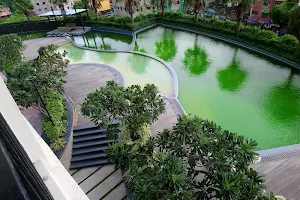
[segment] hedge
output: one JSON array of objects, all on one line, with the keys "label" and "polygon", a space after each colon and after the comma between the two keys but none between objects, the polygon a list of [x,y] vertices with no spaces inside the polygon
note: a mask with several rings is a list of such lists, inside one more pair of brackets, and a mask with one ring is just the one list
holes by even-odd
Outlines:
[{"label": "hedge", "polygon": [[[139,15],[134,18],[134,22],[132,25],[130,18],[117,16],[109,17],[91,17],[91,22],[94,27],[105,27],[135,31],[154,24],[159,23],[174,25],[193,29],[215,34],[241,42],[270,52],[286,58],[295,62],[300,63],[300,53],[297,49],[299,43],[296,37],[287,34],[279,38],[274,32],[260,29],[255,27],[247,26],[242,26],[240,31],[237,35],[235,32],[236,28],[236,22],[227,20],[225,21],[214,18],[198,18],[198,22],[194,22],[194,16],[190,15],[186,15],[176,12],[167,12],[163,18],[160,13],[155,14]],[[88,23],[87,16],[82,16],[86,24]]]},{"label": "hedge", "polygon": [[9,18],[8,19],[0,20],[0,25],[18,24],[22,23],[35,22],[42,21],[46,21],[49,19],[36,16],[33,16],[29,18],[26,17],[22,14],[16,14],[14,15],[13,15]]},{"label": "hedge", "polygon": [[68,111],[66,106],[66,102],[59,93],[58,93],[54,91],[49,91],[51,92],[48,92],[44,100],[45,105],[50,114],[52,121],[47,117],[44,118],[42,123],[42,127],[43,131],[50,142],[50,146],[53,151],[56,152],[64,148],[65,140],[64,136],[66,132],[68,123]]}]

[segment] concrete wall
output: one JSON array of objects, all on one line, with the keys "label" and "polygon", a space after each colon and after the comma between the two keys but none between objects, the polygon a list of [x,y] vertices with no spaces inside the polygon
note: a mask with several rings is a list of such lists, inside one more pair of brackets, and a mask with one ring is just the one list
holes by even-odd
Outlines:
[{"label": "concrete wall", "polygon": [[88,200],[88,198],[54,154],[51,150],[43,140],[25,118],[20,111],[1,77],[0,78],[0,89],[1,93],[0,104],[0,112],[22,146],[28,155],[31,161],[55,200]]}]

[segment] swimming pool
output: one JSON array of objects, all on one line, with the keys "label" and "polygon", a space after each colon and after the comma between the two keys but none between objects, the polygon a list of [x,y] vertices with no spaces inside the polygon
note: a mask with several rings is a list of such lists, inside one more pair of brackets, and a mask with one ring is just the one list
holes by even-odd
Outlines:
[{"label": "swimming pool", "polygon": [[92,31],[80,36],[72,36],[75,43],[80,46],[92,48],[107,50],[127,50],[132,41],[132,36],[125,35],[114,33],[100,32]]},{"label": "swimming pool", "polygon": [[[134,50],[142,52],[159,57],[169,63],[177,73],[179,86],[178,99],[186,112],[214,121],[225,129],[241,134],[250,139],[257,140],[259,149],[266,149],[300,143],[300,76],[289,68],[272,63],[266,59],[249,53],[241,49],[195,34],[161,27],[157,27],[138,34]],[[129,53],[101,53],[80,49],[69,44],[60,48],[70,52],[69,56],[71,63],[82,62],[94,62],[107,64],[119,70],[124,77],[125,85],[136,84],[143,84],[150,82],[158,86],[162,94],[170,96],[172,88],[172,77],[162,64],[147,57],[136,57]]]}]

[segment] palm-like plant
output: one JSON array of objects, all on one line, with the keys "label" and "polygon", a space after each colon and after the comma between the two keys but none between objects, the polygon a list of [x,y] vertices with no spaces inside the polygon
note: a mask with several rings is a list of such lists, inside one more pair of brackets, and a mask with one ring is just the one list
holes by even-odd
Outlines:
[{"label": "palm-like plant", "polygon": [[185,6],[185,7],[190,6],[194,7],[195,21],[197,21],[197,18],[201,8],[205,10],[207,5],[207,0],[187,0],[184,2]]},{"label": "palm-like plant", "polygon": [[96,14],[97,19],[98,17],[98,10],[103,7],[102,6],[101,0],[88,0],[90,8],[93,9]]},{"label": "palm-like plant", "polygon": [[133,20],[133,14],[134,14],[137,7],[138,7],[139,1],[137,0],[124,0],[125,5],[125,9],[130,16],[131,20],[131,23],[135,22]]},{"label": "palm-like plant", "polygon": [[64,10],[64,4],[67,3],[67,0],[51,0],[51,4],[52,3],[56,5],[58,5],[58,7],[62,10]]},{"label": "palm-like plant", "polygon": [[157,56],[167,62],[172,60],[175,56],[177,52],[177,47],[175,41],[174,31],[172,30],[164,30],[163,37],[161,41],[155,43],[156,48],[156,52],[155,52]]},{"label": "palm-like plant", "polygon": [[172,0],[160,0],[161,11],[161,15],[164,16],[165,12],[165,10],[164,12],[166,4],[169,6],[173,5],[172,4]]}]

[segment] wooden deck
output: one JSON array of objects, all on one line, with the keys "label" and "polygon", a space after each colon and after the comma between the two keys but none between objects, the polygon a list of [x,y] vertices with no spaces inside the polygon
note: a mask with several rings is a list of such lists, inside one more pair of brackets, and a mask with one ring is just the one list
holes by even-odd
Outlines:
[{"label": "wooden deck", "polygon": [[267,188],[267,192],[272,192],[276,194],[284,196],[288,200],[300,200],[300,156],[291,156],[293,157],[277,159],[273,161],[263,162],[251,166],[263,175],[266,183]]},{"label": "wooden deck", "polygon": [[121,171],[120,169],[115,169],[115,165],[106,165],[102,167],[94,167],[86,168],[78,170],[71,170],[70,173],[74,179],[91,200],[121,200],[126,199],[127,194],[125,186],[123,182]]}]

